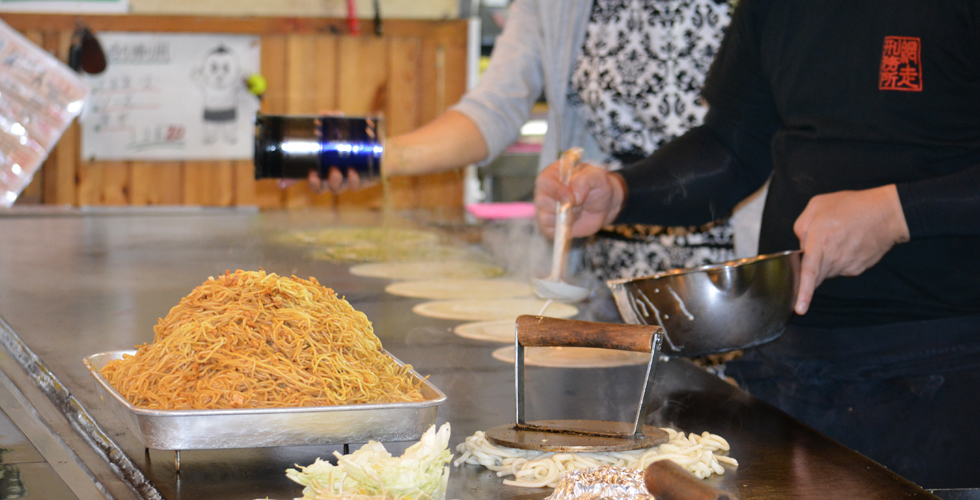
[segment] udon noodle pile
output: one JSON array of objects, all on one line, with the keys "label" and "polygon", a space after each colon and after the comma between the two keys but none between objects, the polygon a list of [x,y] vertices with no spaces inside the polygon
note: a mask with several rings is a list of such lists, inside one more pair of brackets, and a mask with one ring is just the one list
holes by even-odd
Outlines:
[{"label": "udon noodle pile", "polygon": [[383,349],[368,319],[332,290],[319,284],[315,279],[285,278],[263,272],[238,271],[207,280],[179,302],[154,328],[154,343],[140,346],[135,354],[108,363],[100,372],[133,406],[152,409],[213,409],[289,407],[418,401],[423,399],[409,365],[399,366]]}]

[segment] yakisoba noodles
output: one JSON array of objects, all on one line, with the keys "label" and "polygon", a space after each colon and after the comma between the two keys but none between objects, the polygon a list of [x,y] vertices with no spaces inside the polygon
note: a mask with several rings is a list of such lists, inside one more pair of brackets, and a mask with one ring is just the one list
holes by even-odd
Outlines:
[{"label": "yakisoba noodles", "polygon": [[238,271],[207,280],[179,302],[154,328],[154,343],[141,346],[136,353],[108,363],[100,372],[133,406],[152,409],[214,409],[288,407],[421,401],[420,383],[412,378],[409,365],[401,367],[385,352],[368,319],[332,290],[322,286],[314,279],[284,278],[263,272]]},{"label": "yakisoba noodles", "polygon": [[721,463],[737,466],[737,460],[726,455],[730,448],[728,442],[720,436],[705,432],[699,435],[693,433],[686,435],[671,428],[663,428],[668,434],[668,442],[649,448],[620,452],[570,453],[545,452],[504,447],[494,445],[487,440],[484,432],[478,431],[456,447],[461,456],[453,462],[456,467],[463,463],[481,465],[496,472],[498,476],[514,476],[514,479],[505,479],[502,484],[531,488],[544,487],[556,487],[560,479],[566,472],[605,466],[612,466],[643,470],[654,461],[669,459],[685,468],[696,476],[703,479],[713,474],[724,474],[725,470]]}]

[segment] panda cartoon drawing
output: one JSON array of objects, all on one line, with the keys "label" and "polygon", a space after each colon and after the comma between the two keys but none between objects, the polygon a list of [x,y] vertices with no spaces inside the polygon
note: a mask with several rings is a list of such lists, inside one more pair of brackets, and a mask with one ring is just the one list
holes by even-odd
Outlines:
[{"label": "panda cartoon drawing", "polygon": [[222,44],[206,54],[204,65],[195,72],[195,78],[202,87],[204,96],[203,122],[204,126],[203,144],[213,144],[221,140],[230,143],[235,143],[237,139],[236,134],[238,114],[238,93],[244,89],[242,69],[238,57]]}]

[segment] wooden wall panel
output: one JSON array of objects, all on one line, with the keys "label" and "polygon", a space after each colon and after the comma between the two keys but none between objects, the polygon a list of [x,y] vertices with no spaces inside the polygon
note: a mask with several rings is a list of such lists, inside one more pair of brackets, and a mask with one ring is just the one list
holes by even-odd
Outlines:
[{"label": "wooden wall panel", "polygon": [[[288,35],[286,39],[285,81],[286,97],[286,104],[284,112],[288,114],[317,114],[317,108],[316,96],[318,83],[315,78],[316,52],[316,39],[320,36],[313,34]],[[286,208],[303,208],[311,205],[313,194],[309,189],[304,180],[284,190]]]},{"label": "wooden wall panel", "polygon": [[[464,57],[462,66],[458,66],[459,51],[455,50],[457,45],[446,41],[452,38],[452,33],[440,32],[437,36],[421,39],[421,52],[422,62],[419,74],[421,78],[420,113],[420,125],[429,122],[459,100],[465,91],[465,44],[460,47]],[[413,178],[413,206],[426,208],[435,207],[452,207],[461,205],[463,196],[462,172],[449,172],[448,173],[424,176]],[[458,69],[462,72],[458,77],[452,72]]]},{"label": "wooden wall panel", "polygon": [[61,137],[57,146],[52,152],[48,161],[42,169],[42,174],[44,178],[44,202],[48,204],[77,204],[76,187],[76,166],[78,162],[80,145],[80,129],[77,122],[73,122]]},{"label": "wooden wall panel", "polygon": [[183,203],[189,205],[216,206],[231,206],[234,201],[234,173],[233,162],[228,160],[220,161],[189,161],[184,163]]},{"label": "wooden wall panel", "polygon": [[359,37],[342,37],[338,49],[339,58],[338,71],[339,83],[338,88],[339,110],[347,114],[358,115],[381,112],[385,110],[385,86],[387,79],[386,54],[387,44],[385,39],[372,36],[363,36]]},{"label": "wooden wall panel", "polygon": [[[404,37],[392,37],[388,44],[388,75],[386,92],[387,98],[385,113],[386,136],[390,137],[405,133],[417,128],[420,123],[421,78],[419,72],[422,66],[421,53],[421,42],[418,38]],[[414,188],[416,179],[409,177],[399,177],[388,180],[391,184],[388,195],[392,197],[391,203],[394,208],[404,208],[416,206],[416,198]]]},{"label": "wooden wall panel", "polygon": [[178,205],[183,203],[183,167],[181,162],[172,161],[164,162],[135,161],[130,163],[130,204],[135,205]]},{"label": "wooden wall panel", "polygon": [[[185,32],[255,34],[261,36],[261,70],[269,85],[262,103],[263,112],[273,114],[314,114],[335,110],[354,115],[384,112],[388,137],[416,128],[435,117],[460,97],[465,83],[466,22],[461,20],[425,21],[386,19],[384,37],[373,36],[373,23],[363,20],[361,37],[346,35],[346,20],[331,18],[161,16],[122,15],[5,14],[3,20],[66,61],[71,35],[79,21],[97,31]],[[220,206],[254,204],[262,208],[325,206],[379,208],[382,200],[380,186],[338,196],[312,194],[304,182],[282,190],[274,180],[254,181],[252,161],[124,162],[88,162],[80,157],[80,132],[76,123],[66,132],[22,199],[49,203],[85,205],[122,205],[195,204]],[[391,194],[396,207],[460,207],[462,199],[461,175],[448,175],[393,179]]]},{"label": "wooden wall panel", "polygon": [[[306,0],[272,1],[264,0],[129,0],[131,12],[143,14],[160,14],[195,13],[203,15],[268,16],[278,16],[343,17],[347,15],[347,4],[341,1]],[[380,9],[382,14],[391,18],[442,19],[458,17],[460,9],[459,0],[380,0]],[[364,22],[374,14],[374,5],[371,0],[356,0],[356,9]]]},{"label": "wooden wall panel", "polygon": [[[287,96],[285,113],[291,114],[312,115],[328,113],[337,110],[337,98],[336,85],[337,79],[338,41],[339,37],[330,35],[303,34],[287,36],[286,71],[286,80],[285,85]],[[312,206],[334,206],[335,200],[331,193],[315,194],[308,187],[306,181],[301,181],[285,190],[285,206],[289,208],[298,208]]]},{"label": "wooden wall panel", "polygon": [[[313,108],[311,112],[319,114],[340,112],[339,95],[339,83],[342,77],[339,69],[340,53],[340,36],[321,34],[314,39],[314,57],[308,61],[291,61],[291,64],[306,64],[312,67],[311,77],[315,85],[315,89],[312,93],[313,99]],[[313,206],[336,206],[337,197],[330,193],[314,194],[311,200]]]},{"label": "wooden wall panel", "polygon": [[[77,121],[72,123],[64,133],[59,141],[58,145],[51,153],[48,160],[42,168],[41,173],[43,177],[43,199],[46,204],[74,204],[76,200],[75,192],[76,186],[76,177],[75,166],[79,157],[80,133]],[[57,48],[52,52],[61,60],[67,60],[71,39],[71,32],[49,31],[46,37],[56,41]]]},{"label": "wooden wall panel", "polygon": [[[269,114],[282,114],[286,112],[286,81],[287,37],[283,35],[268,35],[261,38],[261,72],[267,82],[268,88],[264,94],[261,105],[262,112]],[[284,195],[274,179],[263,179],[255,182],[255,203],[261,208],[279,208],[283,205]]]},{"label": "wooden wall panel", "polygon": [[[44,181],[44,171],[56,169],[55,163],[55,159],[49,157],[34,175],[30,183],[24,187],[17,199],[17,204],[38,204],[43,201]],[[40,29],[32,29],[24,32],[25,37],[34,43],[51,51],[51,36],[46,41],[44,32]]]},{"label": "wooden wall panel", "polygon": [[[340,111],[350,115],[360,115],[385,113],[387,105],[388,59],[388,44],[386,39],[372,36],[342,37],[339,44],[338,82],[338,100]],[[337,207],[357,207],[381,208],[383,199],[381,185],[377,184],[371,187],[354,192],[348,191],[337,196]]]},{"label": "wooden wall panel", "polygon": [[234,199],[233,204],[237,206],[250,205],[257,205],[256,187],[257,183],[254,176],[254,163],[250,160],[238,160],[233,162]]},{"label": "wooden wall panel", "polygon": [[107,205],[118,206],[129,204],[129,191],[131,166],[129,162],[107,162],[101,167],[104,171],[102,176],[101,197],[101,204]]},{"label": "wooden wall panel", "polygon": [[84,162],[79,165],[78,176],[77,201],[78,205],[111,205],[116,206],[129,204],[130,163],[123,161],[101,161],[99,162]]},{"label": "wooden wall panel", "polygon": [[91,162],[83,162],[78,165],[77,174],[76,201],[79,206],[94,205],[98,205],[102,204],[101,188],[104,169],[101,165],[95,165]]},{"label": "wooden wall panel", "polygon": [[[436,89],[433,108],[437,114],[442,113],[461,98],[466,90],[466,62],[467,58],[465,46],[443,42],[436,47],[435,54],[436,83],[432,86]],[[460,205],[463,197],[463,171],[458,171],[417,178],[413,191],[417,197],[415,206],[425,208],[448,207]]]},{"label": "wooden wall panel", "polygon": [[457,102],[463,96],[466,91],[467,80],[466,76],[467,66],[467,55],[465,46],[454,44],[444,43],[443,47],[445,53],[445,57],[443,71],[440,76],[444,84],[444,94],[438,108],[440,113],[444,111]]}]

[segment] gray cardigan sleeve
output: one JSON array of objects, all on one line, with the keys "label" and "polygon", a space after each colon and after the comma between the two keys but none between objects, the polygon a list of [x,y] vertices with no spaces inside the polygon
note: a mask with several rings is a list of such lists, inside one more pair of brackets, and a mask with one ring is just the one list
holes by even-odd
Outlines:
[{"label": "gray cardigan sleeve", "polygon": [[452,109],[465,115],[476,124],[486,143],[490,155],[478,164],[484,165],[499,155],[520,136],[520,127],[528,120],[532,106],[542,93],[543,85],[543,72],[540,19],[537,3],[530,0],[516,0],[511,5],[507,22],[502,33],[496,40],[489,65],[481,77],[479,83],[460,100]]}]

